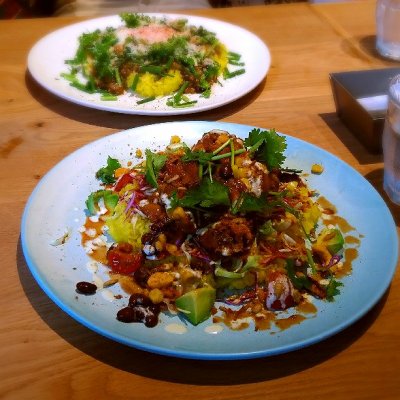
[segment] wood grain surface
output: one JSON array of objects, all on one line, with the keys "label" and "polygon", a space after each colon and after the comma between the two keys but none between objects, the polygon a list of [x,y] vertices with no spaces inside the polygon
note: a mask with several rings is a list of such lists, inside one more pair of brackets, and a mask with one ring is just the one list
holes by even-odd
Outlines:
[{"label": "wood grain surface", "polygon": [[315,144],[339,157],[364,175],[385,199],[398,225],[400,221],[400,208],[390,203],[382,189],[382,156],[369,154],[337,117],[329,80],[329,72],[381,68],[400,64],[379,58],[375,50],[375,1],[313,5],[304,3],[190,11],[191,14],[215,18],[239,25],[254,32],[269,46],[272,56],[272,65],[266,80],[242,99],[213,111],[184,117],[146,117],[103,112],[77,106],[53,96],[35,83],[26,70],[27,53],[37,40],[51,31],[77,21],[70,18],[59,18],[0,21],[0,247],[2,275],[0,305],[0,399],[9,399],[190,399],[400,399],[400,317],[400,279],[398,271],[386,294],[370,312],[349,328],[319,344],[283,355],[246,361],[210,362],[169,358],[131,349],[102,337],[80,325],[58,308],[41,290],[30,273],[21,250],[20,237],[21,216],[28,197],[41,177],[68,154],[91,141],[120,130],[152,123],[174,120],[213,120],[270,127]]}]

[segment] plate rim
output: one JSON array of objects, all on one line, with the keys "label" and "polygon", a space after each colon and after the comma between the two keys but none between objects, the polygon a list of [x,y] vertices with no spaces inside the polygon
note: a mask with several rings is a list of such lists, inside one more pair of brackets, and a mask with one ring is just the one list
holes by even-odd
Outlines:
[{"label": "plate rim", "polygon": [[91,102],[88,100],[79,98],[79,91],[75,97],[55,88],[46,81],[34,66],[34,59],[41,46],[55,35],[82,27],[83,28],[88,24],[110,20],[119,18],[119,14],[115,14],[92,18],[70,24],[50,32],[45,35],[35,42],[29,51],[27,58],[27,69],[31,77],[43,88],[57,97],[76,105],[101,111],[112,112],[129,115],[160,116],[166,116],[183,115],[200,113],[222,107],[235,101],[245,96],[252,91],[265,80],[270,70],[272,61],[270,49],[264,41],[257,35],[253,32],[239,25],[217,19],[187,14],[165,13],[143,13],[141,14],[158,17],[177,18],[187,18],[189,23],[191,19],[198,20],[208,23],[214,23],[220,26],[226,26],[233,30],[246,32],[257,44],[262,51],[265,57],[265,63],[263,71],[259,76],[249,87],[233,96],[221,101],[216,104],[212,102],[206,103],[200,107],[193,107],[178,109],[170,108],[162,110],[132,109],[126,109],[112,106],[112,103],[105,101],[101,102],[97,101]]},{"label": "plate rim", "polygon": [[52,174],[56,174],[58,170],[67,159],[72,158],[78,153],[92,146],[115,136],[124,135],[128,132],[134,132],[143,128],[170,125],[178,125],[183,127],[187,125],[202,126],[206,125],[213,129],[227,128],[236,126],[245,127],[250,129],[259,127],[250,125],[225,122],[203,121],[175,121],[169,122],[155,123],[120,131],[101,137],[78,148],[62,159],[47,171],[32,191],[26,203],[21,220],[21,246],[28,267],[34,278],[41,288],[52,301],[68,315],[87,328],[107,338],[136,349],[161,355],[179,358],[209,360],[227,360],[250,359],[271,356],[286,353],[312,345],[335,335],[356,322],[371,310],[385,294],[389,288],[397,268],[398,252],[398,236],[396,226],[392,214],[380,194],[362,174],[335,155],[311,143],[284,133],[278,132],[303,145],[309,146],[314,150],[318,151],[351,169],[366,184],[371,192],[381,203],[391,223],[391,228],[394,235],[396,245],[392,248],[391,258],[394,262],[388,269],[384,283],[380,285],[380,290],[372,295],[368,304],[361,308],[357,312],[328,331],[324,331],[305,339],[273,348],[246,352],[236,352],[222,353],[169,349],[159,345],[145,344],[133,338],[127,340],[119,334],[103,330],[83,317],[72,309],[58,297],[51,287],[46,284],[40,273],[40,269],[31,258],[29,245],[27,241],[28,219],[31,207],[36,195]]}]

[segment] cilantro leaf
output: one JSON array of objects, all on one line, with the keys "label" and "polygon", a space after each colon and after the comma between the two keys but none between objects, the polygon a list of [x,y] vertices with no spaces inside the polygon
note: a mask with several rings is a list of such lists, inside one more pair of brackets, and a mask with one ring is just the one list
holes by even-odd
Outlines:
[{"label": "cilantro leaf", "polygon": [[293,284],[294,287],[299,290],[303,289],[308,289],[311,287],[312,283],[310,279],[305,275],[300,275],[299,277],[296,273],[293,259],[288,259],[287,258],[285,267],[289,278]]},{"label": "cilantro leaf", "polygon": [[272,224],[272,220],[268,220],[261,225],[258,230],[260,234],[264,235],[265,236],[269,236],[275,232],[276,232]]},{"label": "cilantro leaf", "polygon": [[254,128],[249,134],[248,138],[245,139],[244,143],[247,149],[254,154],[255,159],[267,165],[268,169],[280,168],[286,158],[283,154],[287,147],[285,136],[278,135],[274,129],[262,131],[258,128]]},{"label": "cilantro leaf", "polygon": [[339,295],[340,293],[340,289],[339,291],[338,287],[343,286],[343,283],[336,280],[332,278],[333,279],[330,279],[329,283],[326,288],[326,297],[328,301],[334,301],[334,296]]},{"label": "cilantro leaf", "polygon": [[176,199],[174,203],[175,206],[179,205],[183,207],[193,208],[197,206],[203,207],[207,208],[219,205],[230,206],[229,192],[227,188],[222,184],[216,181],[212,181],[208,178],[204,178],[201,182],[200,185],[187,191],[184,197],[180,199]]},{"label": "cilantro leaf", "polygon": [[117,159],[114,159],[109,156],[108,155],[107,162],[107,166],[100,168],[96,173],[96,178],[99,179],[102,183],[106,184],[110,184],[115,183],[116,179],[114,175],[115,170],[121,167],[121,165]]},{"label": "cilantro leaf", "polygon": [[243,192],[239,197],[233,204],[231,210],[233,214],[241,213],[254,212],[260,212],[266,209],[269,205],[266,198],[263,196],[257,197],[249,193]]},{"label": "cilantro leaf", "polygon": [[206,164],[212,160],[213,155],[212,153],[208,153],[204,151],[193,151],[189,149],[191,148],[186,147],[185,150],[185,154],[182,158],[182,161],[185,162],[196,161],[200,164]]},{"label": "cilantro leaf", "polygon": [[157,187],[157,176],[159,172],[165,164],[167,157],[166,155],[155,153],[148,149],[146,149],[145,152],[146,157],[146,161],[145,176],[148,183],[154,187]]}]

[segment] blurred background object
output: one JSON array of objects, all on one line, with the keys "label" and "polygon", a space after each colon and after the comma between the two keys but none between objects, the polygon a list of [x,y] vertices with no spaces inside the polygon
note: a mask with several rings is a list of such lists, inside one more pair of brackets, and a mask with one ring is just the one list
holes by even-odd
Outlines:
[{"label": "blurred background object", "polygon": [[260,5],[300,2],[304,2],[308,0],[0,0],[0,19],[24,18],[71,15],[80,16],[111,15],[122,11],[143,12],[170,12],[174,10],[181,9],[219,8],[243,6]]},{"label": "blurred background object", "polygon": [[70,15],[81,16],[108,15],[117,14],[123,11],[140,12],[170,12],[179,9],[191,9],[210,8],[211,6],[209,0],[122,0],[56,0],[56,6],[55,15]]},{"label": "blurred background object", "polygon": [[0,0],[0,19],[28,18],[33,17],[52,16],[56,9],[56,0]]}]

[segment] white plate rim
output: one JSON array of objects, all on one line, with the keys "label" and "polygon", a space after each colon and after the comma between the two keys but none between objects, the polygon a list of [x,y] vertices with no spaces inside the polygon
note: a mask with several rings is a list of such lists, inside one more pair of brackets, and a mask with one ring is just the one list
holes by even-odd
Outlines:
[{"label": "white plate rim", "polygon": [[[95,18],[72,24],[49,33],[37,41],[30,50],[27,59],[27,68],[34,80],[45,89],[58,97],[78,105],[104,111],[135,115],[162,116],[183,115],[207,111],[223,106],[239,99],[254,90],[264,79],[270,69],[271,61],[271,56],[268,46],[254,33],[238,25],[215,19],[183,14],[155,13],[144,13],[144,15],[154,16],[159,18],[166,17],[170,19],[179,18],[186,18],[189,24],[207,26],[209,30],[222,32],[225,28],[234,38],[229,40],[227,44],[228,50],[235,50],[230,47],[238,46],[244,51],[248,51],[239,39],[234,45],[234,39],[243,36],[258,51],[254,51],[254,60],[243,59],[246,63],[246,73],[233,79],[226,84],[231,86],[234,94],[227,97],[217,86],[213,89],[219,91],[217,95],[212,96],[208,99],[198,98],[199,103],[193,107],[177,109],[161,105],[161,102],[165,103],[166,97],[161,100],[139,105],[134,104],[133,108],[126,108],[133,103],[122,98],[114,102],[99,100],[99,95],[90,95],[70,87],[67,81],[58,78],[60,73],[69,71],[66,65],[63,70],[59,64],[55,71],[51,71],[52,66],[42,62],[50,56],[49,48],[60,55],[50,55],[59,63],[69,58],[64,55],[61,61],[62,48],[67,42],[68,35],[72,35],[71,40],[77,39],[78,34],[98,26],[120,26],[119,15],[113,15]],[[238,91],[232,85],[247,81],[247,85]],[[61,37],[60,47],[54,48],[54,41]]]}]

